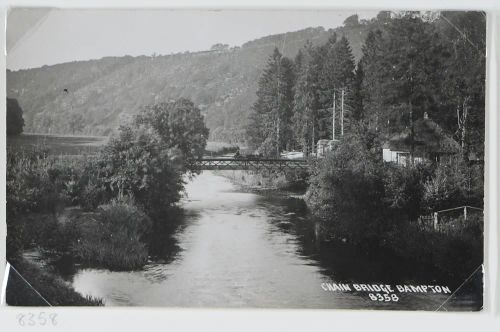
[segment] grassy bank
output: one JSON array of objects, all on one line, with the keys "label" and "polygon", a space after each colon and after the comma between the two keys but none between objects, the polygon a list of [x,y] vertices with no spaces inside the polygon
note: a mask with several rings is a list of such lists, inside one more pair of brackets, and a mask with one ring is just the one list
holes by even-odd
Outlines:
[{"label": "grassy bank", "polygon": [[58,215],[47,213],[34,213],[18,217],[18,226],[22,241],[19,246],[25,250],[30,249],[35,249],[43,253],[59,256],[70,256],[77,262],[92,266],[103,267],[113,270],[132,270],[140,268],[146,264],[148,259],[148,243],[153,222],[130,200],[114,201],[104,205],[91,212],[85,211],[79,208],[69,209]]},{"label": "grassy bank", "polygon": [[15,270],[11,269],[6,294],[6,300],[9,305],[14,306],[48,306],[49,304],[53,306],[104,306],[103,299],[95,298],[88,296],[83,296],[76,292],[61,279],[49,272],[42,270],[35,265],[24,260],[20,259],[11,263]]},{"label": "grassy bank", "polygon": [[180,198],[184,182],[182,178],[182,161],[174,160],[169,151],[165,151],[161,142],[149,132],[124,128],[118,137],[112,138],[102,150],[92,156],[54,155],[41,146],[29,147],[9,146],[7,168],[7,227],[8,231],[7,258],[12,259],[25,249],[34,247],[57,254],[68,255],[83,263],[118,270],[131,270],[141,268],[148,261],[148,243],[153,221],[160,223],[170,223],[165,216]]},{"label": "grassy bank", "polygon": [[128,270],[139,269],[147,263],[148,257],[148,251],[147,238],[151,230],[152,222],[144,213],[135,206],[133,202],[114,201],[99,208],[93,217],[80,216],[71,220],[67,228],[68,237],[72,238],[70,249],[72,256],[78,260],[87,264],[107,267],[112,270]]}]

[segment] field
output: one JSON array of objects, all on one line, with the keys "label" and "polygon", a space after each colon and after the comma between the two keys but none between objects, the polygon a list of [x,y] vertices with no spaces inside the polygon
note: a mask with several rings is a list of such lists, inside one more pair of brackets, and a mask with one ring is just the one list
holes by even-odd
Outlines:
[{"label": "field", "polygon": [[108,137],[96,136],[72,136],[58,135],[36,134],[24,134],[17,136],[7,137],[7,148],[18,150],[39,147],[46,149],[51,155],[75,155],[90,154],[94,153],[107,142]]}]

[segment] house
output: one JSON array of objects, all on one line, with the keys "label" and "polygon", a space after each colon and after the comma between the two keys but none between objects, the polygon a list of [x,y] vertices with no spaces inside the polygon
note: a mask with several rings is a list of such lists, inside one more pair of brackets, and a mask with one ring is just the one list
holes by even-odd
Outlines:
[{"label": "house", "polygon": [[405,166],[411,164],[411,153],[413,145],[413,163],[434,162],[443,162],[450,159],[450,157],[461,152],[461,147],[454,139],[446,135],[440,126],[428,117],[426,112],[423,118],[415,121],[413,125],[414,130],[413,141],[410,127],[404,130],[404,131],[393,136],[383,145],[383,161],[390,162]]},{"label": "house", "polygon": [[322,157],[328,152],[333,150],[334,144],[334,143],[338,141],[339,140],[333,140],[323,139],[319,139],[317,143],[317,151],[316,155],[318,158]]}]

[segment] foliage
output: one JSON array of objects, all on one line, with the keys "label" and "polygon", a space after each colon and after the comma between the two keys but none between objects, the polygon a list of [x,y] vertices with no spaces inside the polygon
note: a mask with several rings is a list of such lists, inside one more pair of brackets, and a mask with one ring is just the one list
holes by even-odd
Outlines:
[{"label": "foliage", "polygon": [[[445,46],[448,53],[442,64],[443,70],[439,97],[440,109],[438,113],[432,116],[440,121],[440,124],[450,132],[455,134],[455,138],[464,148],[464,156],[471,152],[484,157],[485,120],[486,48],[486,16],[484,12],[474,11],[466,12],[444,12],[435,23],[436,29],[442,37],[441,41]],[[457,116],[461,123],[457,126]]]},{"label": "foliage", "polygon": [[86,217],[76,218],[71,221],[77,229],[78,238],[73,242],[72,247],[73,255],[84,262],[95,265],[100,265],[111,269],[126,270],[141,268],[147,262],[148,256],[148,251],[146,243],[147,239],[152,227],[152,223],[148,216],[137,207],[131,199],[125,199],[120,200],[112,200],[111,203],[101,206],[93,218]]},{"label": "foliage", "polygon": [[433,177],[424,183],[424,194],[423,198],[427,211],[434,211],[451,208],[464,205],[470,205],[479,207],[483,207],[483,182],[483,167],[468,165],[460,158],[455,158],[453,162],[438,164],[434,172]]},{"label": "foliage", "polygon": [[24,125],[23,112],[17,100],[12,98],[7,98],[6,106],[7,114],[6,122],[7,132],[8,136],[14,135],[18,135],[22,133]]},{"label": "foliage", "polygon": [[[94,171],[107,191],[107,195],[102,196],[115,197],[132,196],[140,207],[156,220],[174,204],[180,199],[180,194],[183,189],[183,181],[181,169],[179,165],[179,156],[176,150],[166,148],[161,138],[153,131],[144,127],[134,128],[122,126],[119,130],[119,135],[111,139],[98,158]],[[101,184],[99,183],[94,185],[100,188]]]},{"label": "foliage", "polygon": [[[25,111],[26,130],[34,132],[48,132],[71,133],[68,123],[70,113],[81,114],[96,121],[85,123],[82,132],[97,134],[107,133],[130,115],[138,106],[172,98],[186,97],[192,100],[206,116],[206,122],[213,138],[240,143],[245,139],[244,130],[249,124],[249,110],[255,102],[259,78],[269,56],[277,45],[281,47],[285,38],[284,34],[264,37],[244,44],[241,48],[220,52],[202,52],[159,56],[117,57],[71,63],[19,71],[7,71],[9,97],[17,98]],[[401,124],[409,122],[408,100],[414,105],[416,118],[428,106],[428,113],[450,134],[457,132],[457,109],[468,112],[464,145],[482,156],[484,136],[484,118],[486,19],[483,12],[475,11],[440,12],[439,17],[431,19],[411,12],[399,15],[387,11],[378,13],[377,18],[356,21],[355,17],[348,18],[343,26],[328,31],[321,28],[311,28],[287,33],[283,57],[293,59],[308,39],[315,52],[327,43],[334,32],[339,36],[346,36],[357,66],[361,63],[366,77],[363,90],[364,111],[373,125],[383,132],[389,118],[391,127],[396,130],[399,122],[398,115],[403,117]],[[415,82],[425,82],[410,93],[407,77],[410,73]],[[68,95],[62,92],[67,87],[77,98],[69,108]],[[346,104],[360,101],[353,96],[355,87],[346,97]],[[314,112],[332,103],[326,104],[309,111]],[[128,82],[125,88],[116,82]],[[400,88],[389,91],[387,85]],[[325,123],[325,137],[329,137],[326,130],[330,130]],[[315,142],[320,137],[316,127]],[[454,137],[461,141],[461,132]],[[313,131],[309,123],[307,132]],[[366,37],[372,31],[372,37]]]},{"label": "foliage", "polygon": [[293,125],[297,142],[304,152],[312,151],[318,139],[331,139],[333,135],[332,116],[332,109],[335,103],[335,122],[336,138],[340,137],[341,131],[340,111],[344,111],[343,116],[346,129],[359,112],[360,102],[353,98],[360,93],[355,89],[361,86],[355,79],[355,61],[347,38],[343,37],[338,41],[336,34],[332,34],[325,44],[315,47],[307,42],[301,53],[300,64],[296,64],[297,78],[294,92]]},{"label": "foliage", "polygon": [[135,124],[139,126],[143,125],[149,128],[153,128],[165,149],[177,150],[181,152],[183,160],[198,159],[202,157],[205,150],[209,132],[204,123],[204,120],[198,108],[197,109],[189,99],[181,98],[177,100],[146,106],[136,118]]},{"label": "foliage", "polygon": [[7,214],[12,216],[25,213],[34,212],[50,212],[54,213],[59,209],[63,207],[69,199],[69,194],[67,184],[78,175],[75,169],[67,164],[47,155],[43,150],[36,149],[34,150],[25,150],[19,151],[11,150],[7,152]]},{"label": "foliage", "polygon": [[[86,119],[82,133],[97,135],[106,135],[133,116],[138,107],[169,99],[188,98],[198,105],[205,117],[207,126],[210,130],[211,139],[238,142],[244,142],[243,132],[248,120],[248,111],[254,103],[260,72],[276,45],[282,46],[284,34],[262,37],[246,43],[240,48],[231,48],[225,52],[215,52],[205,51],[153,56],[137,56],[107,57],[95,60],[74,62],[16,71],[7,71],[8,97],[17,98],[25,113],[26,132],[71,134],[72,130],[68,124],[70,113],[80,113]],[[320,26],[286,33],[285,56],[292,58],[308,38],[318,45],[326,41],[330,33]],[[355,57],[360,58],[360,49],[367,25],[358,29],[342,31],[350,40],[354,39]],[[70,93],[63,92],[66,87]]]},{"label": "foliage", "polygon": [[69,128],[69,129],[73,135],[76,133],[82,132],[85,127],[85,120],[82,114],[80,113],[74,113],[70,115],[68,124]]},{"label": "foliage", "polygon": [[383,165],[376,148],[376,142],[368,137],[362,137],[357,134],[350,134],[343,143],[336,146],[334,150],[323,159],[319,161],[311,176],[309,189],[306,196],[306,200],[312,211],[324,220],[328,227],[335,230],[336,236],[345,237],[354,242],[360,242],[367,239],[371,240],[377,237],[381,231],[390,225],[387,219],[387,205],[383,200],[385,193],[383,178]]},{"label": "foliage", "polygon": [[300,170],[284,170],[280,171],[274,170],[250,171],[245,171],[235,170],[237,171],[221,172],[221,176],[227,177],[239,184],[244,186],[262,189],[295,190],[304,190],[307,186],[307,181],[308,175],[306,171]]},{"label": "foliage", "polygon": [[466,164],[459,156],[447,163],[433,164],[420,164],[404,167],[382,162],[380,154],[380,143],[377,135],[372,130],[360,129],[355,135],[349,134],[344,141],[337,143],[333,151],[317,163],[310,180],[310,186],[306,196],[307,202],[314,214],[320,217],[335,236],[349,239],[353,242],[383,243],[389,241],[392,233],[416,223],[418,217],[439,210],[468,205],[483,207],[483,187],[482,166]]},{"label": "foliage", "polygon": [[[54,215],[64,209],[67,205],[71,205],[78,195],[78,191],[75,187],[76,179],[80,177],[80,169],[74,164],[67,160],[47,155],[44,149],[36,148],[32,150],[19,150],[9,149],[7,153],[7,203],[6,207],[8,236],[7,249],[8,257],[15,257],[26,246],[36,241],[50,249],[56,246],[60,238],[53,232],[56,221]],[[27,216],[37,216],[34,221]],[[44,239],[48,241],[38,241]]]},{"label": "foliage", "polygon": [[483,218],[479,216],[468,218],[467,224],[459,231],[448,232],[444,233],[431,230],[423,230],[415,223],[408,224],[394,229],[390,232],[384,235],[383,245],[393,250],[400,256],[404,258],[415,259],[420,262],[426,264],[431,264],[448,273],[458,280],[463,280],[468,277],[479,265],[483,263]]},{"label": "foliage", "polygon": [[310,146],[315,145],[315,125],[317,114],[316,110],[318,102],[316,90],[317,80],[317,68],[313,62],[315,55],[315,50],[311,43],[306,43],[304,47],[295,60],[297,77],[294,92],[293,114],[292,125],[295,140],[306,156]]},{"label": "foliage", "polygon": [[412,166],[402,167],[388,163],[385,166],[384,178],[385,194],[384,199],[394,215],[403,220],[409,220],[415,222],[425,209],[424,196],[424,190],[426,181],[431,181],[432,170],[429,164],[419,164]]},{"label": "foliage", "polygon": [[464,148],[464,157],[470,152],[483,156],[484,146],[485,27],[485,16],[479,12],[443,12],[439,18],[434,20],[425,19],[413,12],[407,12],[390,19],[382,26],[369,32],[363,50],[363,56],[360,61],[364,75],[361,94],[364,106],[364,116],[372,127],[384,135],[400,132],[406,127],[411,127],[413,121],[422,117],[425,112],[441,126],[449,136],[454,135]]},{"label": "foliage", "polygon": [[276,48],[269,59],[267,66],[260,78],[257,93],[257,100],[252,108],[253,112],[250,117],[250,122],[247,131],[248,137],[251,147],[257,150],[264,155],[269,156],[278,156],[282,150],[289,146],[292,139],[292,134],[290,121],[292,115],[293,87],[295,82],[293,62],[284,56]]}]

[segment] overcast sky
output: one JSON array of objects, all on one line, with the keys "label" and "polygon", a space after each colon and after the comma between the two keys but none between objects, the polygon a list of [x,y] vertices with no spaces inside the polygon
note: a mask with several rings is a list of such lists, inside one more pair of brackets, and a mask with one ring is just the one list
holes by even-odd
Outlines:
[{"label": "overcast sky", "polygon": [[[356,13],[352,11],[248,11],[221,10],[223,11],[193,10],[106,10],[44,9],[14,9],[8,14],[7,27],[7,68],[14,70],[26,68],[31,68],[77,60],[97,59],[107,56],[166,54],[187,51],[208,50],[213,44],[220,43],[238,46],[250,40],[269,35],[313,27],[322,26],[326,29],[339,27],[347,17]],[[373,11],[357,11],[360,19],[373,17],[377,13]]]}]

